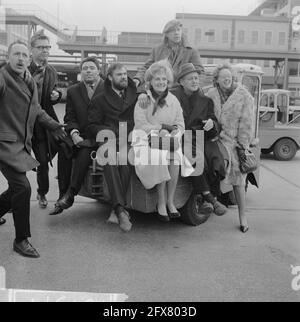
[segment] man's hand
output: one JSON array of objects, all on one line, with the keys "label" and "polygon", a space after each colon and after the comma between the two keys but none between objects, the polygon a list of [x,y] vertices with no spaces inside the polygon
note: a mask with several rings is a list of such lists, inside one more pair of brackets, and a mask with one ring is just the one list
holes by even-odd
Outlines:
[{"label": "man's hand", "polygon": [[67,132],[66,134],[64,127],[66,126],[62,124],[59,124],[59,128],[55,129],[57,130],[52,131],[52,134],[55,139],[55,140],[60,141],[58,140],[62,140],[67,137]]},{"label": "man's hand", "polygon": [[59,92],[58,92],[55,90],[53,90],[51,94],[50,98],[52,102],[56,102],[59,98],[60,96]]},{"label": "man's hand", "polygon": [[143,109],[147,109],[151,102],[150,97],[147,97],[149,96],[145,94],[141,94],[138,98],[138,102],[139,106]]},{"label": "man's hand", "polygon": [[78,134],[80,133],[75,132],[72,136],[72,140],[75,146],[79,147],[79,143],[83,142],[85,140]]},{"label": "man's hand", "polygon": [[210,119],[206,121],[203,121],[203,122],[205,125],[203,129],[203,130],[207,132],[211,131],[214,127],[214,122]]}]

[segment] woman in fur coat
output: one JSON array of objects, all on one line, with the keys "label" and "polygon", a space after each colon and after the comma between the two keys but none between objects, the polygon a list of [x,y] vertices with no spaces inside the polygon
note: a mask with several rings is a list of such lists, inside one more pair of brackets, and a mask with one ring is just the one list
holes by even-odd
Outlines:
[{"label": "woman in fur coat", "polygon": [[229,161],[228,174],[225,182],[232,185],[234,190],[238,206],[241,227],[240,228],[243,233],[247,232],[249,228],[245,212],[246,208],[245,201],[245,187],[246,175],[242,174],[239,168],[239,158],[245,157],[245,152],[249,147],[251,142],[253,131],[253,124],[254,112],[253,107],[254,101],[252,96],[244,86],[235,83],[233,71],[230,65],[225,64],[218,67],[215,72],[214,79],[214,83],[215,87],[208,92],[207,96],[211,98],[214,102],[215,108],[215,114],[221,126],[220,141],[226,149],[229,155]]}]

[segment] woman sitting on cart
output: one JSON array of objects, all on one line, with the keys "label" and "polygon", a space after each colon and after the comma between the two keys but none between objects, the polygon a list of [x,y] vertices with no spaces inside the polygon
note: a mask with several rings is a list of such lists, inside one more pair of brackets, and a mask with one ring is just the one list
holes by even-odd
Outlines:
[{"label": "woman sitting on cart", "polygon": [[[180,214],[173,203],[179,175],[180,164],[182,168],[182,175],[189,176],[194,170],[187,160],[183,157],[181,147],[181,138],[185,131],[184,120],[181,106],[176,97],[168,91],[173,82],[173,73],[167,61],[160,61],[152,65],[146,72],[145,79],[149,100],[147,100],[146,108],[141,107],[139,103],[135,107],[135,128],[133,134],[133,144],[135,156],[135,167],[137,175],[146,189],[151,189],[157,186],[158,202],[157,207],[158,219],[164,222],[169,222],[171,219],[180,217]],[[161,146],[162,141],[170,143],[167,149]],[[167,191],[167,201],[166,198],[166,189]]]}]

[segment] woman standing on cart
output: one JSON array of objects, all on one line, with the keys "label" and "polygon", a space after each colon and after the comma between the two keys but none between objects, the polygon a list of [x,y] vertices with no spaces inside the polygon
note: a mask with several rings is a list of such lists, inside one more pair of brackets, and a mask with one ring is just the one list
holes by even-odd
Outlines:
[{"label": "woman standing on cart", "polygon": [[245,151],[249,148],[252,137],[253,129],[253,119],[254,115],[253,106],[254,102],[252,97],[245,87],[234,82],[234,74],[232,68],[228,63],[218,66],[214,74],[214,88],[209,91],[207,95],[214,101],[215,109],[215,114],[221,126],[220,141],[226,149],[230,158],[228,173],[225,182],[233,186],[239,210],[240,224],[240,230],[245,234],[249,229],[245,211],[246,211],[245,189],[246,175],[242,174],[239,167],[239,160],[245,157]]}]

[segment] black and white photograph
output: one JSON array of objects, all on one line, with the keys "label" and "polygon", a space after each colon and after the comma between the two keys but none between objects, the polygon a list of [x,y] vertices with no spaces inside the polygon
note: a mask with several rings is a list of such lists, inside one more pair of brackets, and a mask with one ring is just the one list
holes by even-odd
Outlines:
[{"label": "black and white photograph", "polygon": [[99,319],[198,319],[201,315],[200,302],[300,302],[300,0],[84,0],[0,0],[0,302],[86,302],[103,303],[96,310]]}]

